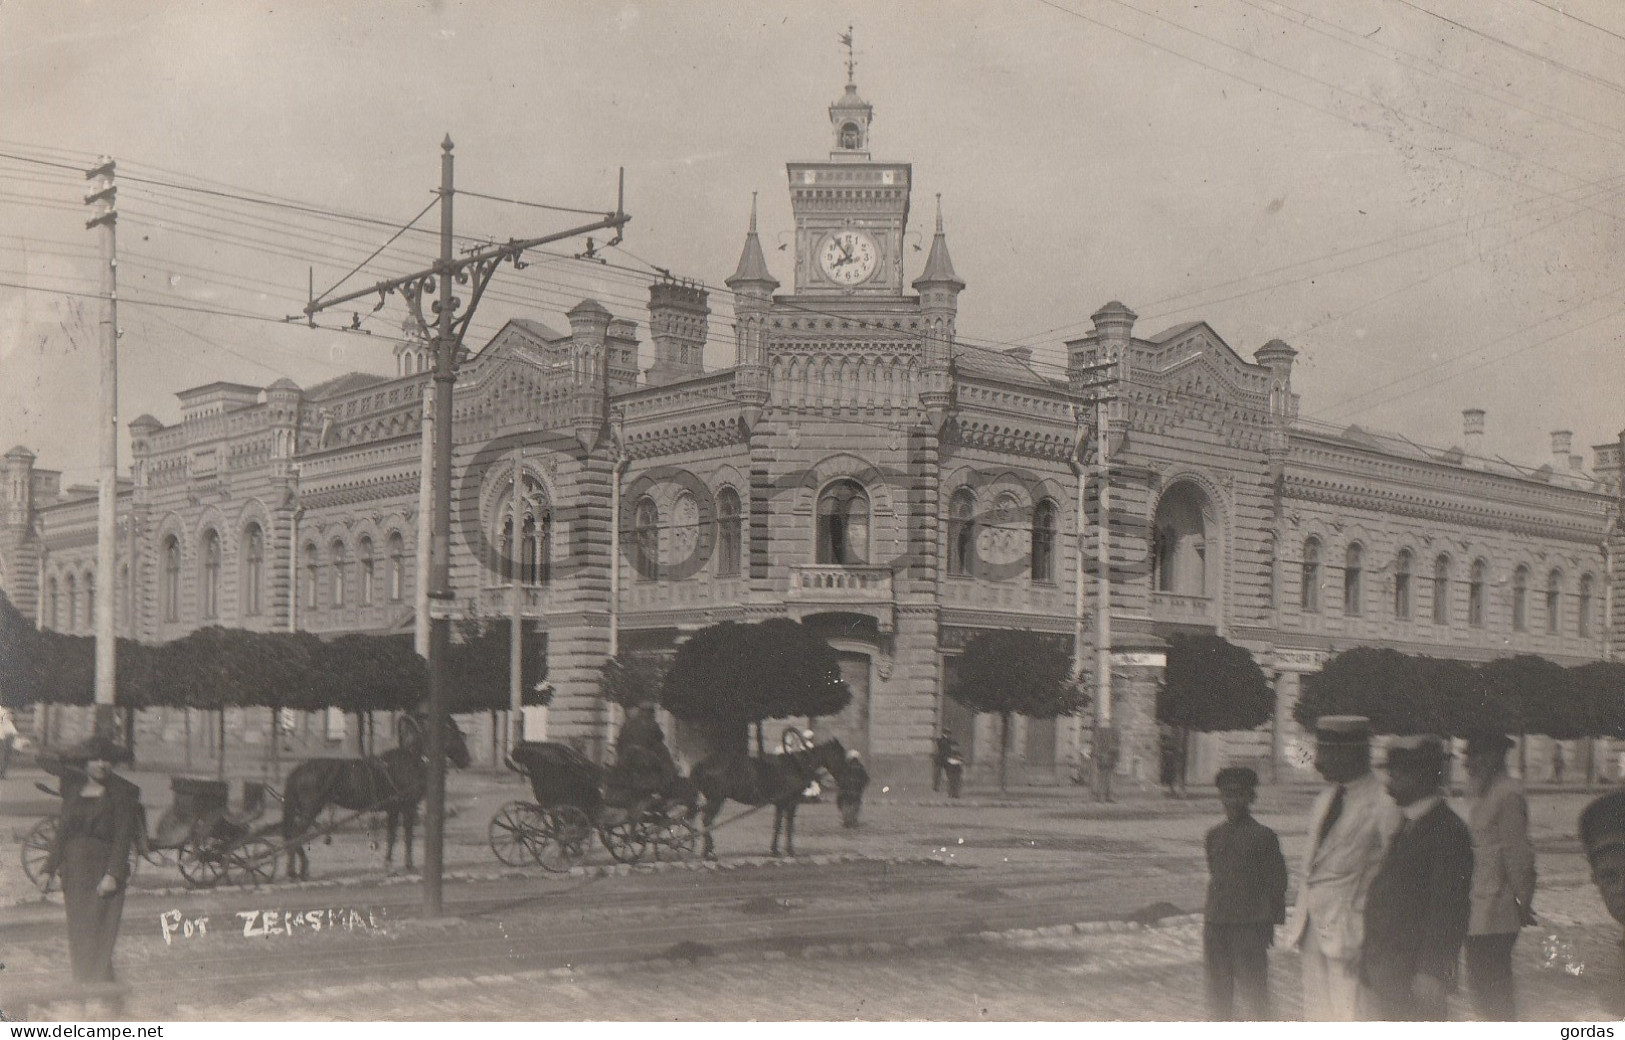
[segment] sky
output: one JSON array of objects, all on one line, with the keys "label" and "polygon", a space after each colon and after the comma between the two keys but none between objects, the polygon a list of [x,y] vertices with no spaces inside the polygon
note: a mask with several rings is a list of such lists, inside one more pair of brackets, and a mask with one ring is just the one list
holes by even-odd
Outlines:
[{"label": "sky", "polygon": [[[769,266],[787,288],[793,278],[785,162],[824,159],[832,142],[827,110],[847,81],[841,33],[854,27],[857,88],[874,107],[873,158],[914,164],[910,245],[928,248],[939,195],[954,266],[962,279],[959,336],[980,346],[1032,346],[1037,360],[1057,363],[1100,305],[1117,298],[1139,313],[1138,335],[1204,319],[1244,358],[1275,337],[1300,351],[1294,379],[1306,420],[1397,431],[1425,445],[1460,444],[1463,408],[1487,411],[1486,453],[1537,466],[1550,456],[1550,431],[1568,428],[1585,459],[1625,425],[1625,7],[1607,0],[1186,0],[893,0],[889,2],[316,2],[0,0],[0,449],[21,443],[70,483],[94,480],[99,266],[82,171],[106,154],[119,164],[120,416],[179,420],[176,391],[221,379],[264,386],[285,375],[304,387],[353,369],[389,373],[405,312],[397,296],[375,314],[368,300],[319,317],[351,334],[280,322],[326,288],[359,289],[433,261],[441,138],[455,141],[456,188],[518,202],[456,197],[458,245],[552,234],[596,217],[526,204],[610,210],[622,168],[631,222],[620,245],[584,261],[579,237],[500,271],[469,332],[476,348],[513,316],[567,328],[564,312],[587,295],[644,324],[648,282],[657,267],[713,287],[709,367],[731,362],[731,307],[722,284],[738,260],[754,192]],[[909,249],[905,278],[918,276],[926,252]]]}]

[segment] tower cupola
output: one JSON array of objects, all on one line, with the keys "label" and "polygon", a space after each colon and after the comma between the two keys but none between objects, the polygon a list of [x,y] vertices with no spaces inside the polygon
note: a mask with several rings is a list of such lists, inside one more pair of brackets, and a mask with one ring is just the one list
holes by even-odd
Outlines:
[{"label": "tower cupola", "polygon": [[858,94],[854,79],[855,63],[852,29],[849,25],[848,31],[839,37],[848,50],[847,67],[848,79],[842,96],[829,107],[829,115],[834,134],[834,139],[830,159],[837,161],[866,161],[869,157],[869,131],[873,116],[873,107]]}]

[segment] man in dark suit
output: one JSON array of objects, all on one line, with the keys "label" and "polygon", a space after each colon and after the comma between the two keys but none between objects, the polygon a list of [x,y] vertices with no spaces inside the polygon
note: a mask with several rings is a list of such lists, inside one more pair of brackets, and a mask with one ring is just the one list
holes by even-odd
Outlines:
[{"label": "man in dark suit", "polygon": [[[1593,881],[1607,910],[1621,925],[1625,925],[1625,792],[1612,792],[1594,800],[1585,807],[1579,822],[1581,844],[1591,868]],[[1616,969],[1604,995],[1609,1014],[1617,1018],[1625,1015],[1625,977]],[[1625,963],[1625,943],[1621,944],[1621,961]]]},{"label": "man in dark suit", "polygon": [[1473,858],[1471,835],[1465,823],[1445,804],[1440,794],[1446,755],[1441,740],[1431,736],[1400,737],[1388,748],[1388,792],[1404,814],[1402,825],[1389,846],[1371,886],[1364,910],[1365,938],[1360,971],[1375,1003],[1370,1016],[1383,1021],[1441,1021],[1447,1019],[1447,993],[1454,988],[1457,962],[1468,929]]},{"label": "man in dark suit", "polygon": [[1268,948],[1272,945],[1275,926],[1285,922],[1286,867],[1277,834],[1249,814],[1259,777],[1247,767],[1231,767],[1219,770],[1215,780],[1227,820],[1207,831],[1205,846],[1210,878],[1204,915],[1203,948],[1210,1018],[1215,1021],[1234,1021],[1238,995],[1242,1020],[1264,1021],[1271,1018],[1268,984]]}]

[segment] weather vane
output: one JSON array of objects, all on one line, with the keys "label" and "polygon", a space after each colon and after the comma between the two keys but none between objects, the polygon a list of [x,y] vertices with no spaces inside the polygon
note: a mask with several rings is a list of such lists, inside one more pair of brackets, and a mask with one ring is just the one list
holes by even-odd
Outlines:
[{"label": "weather vane", "polygon": [[849,25],[847,32],[838,36],[839,42],[845,46],[848,52],[847,67],[849,83],[854,82],[855,62],[853,35],[853,26]]}]

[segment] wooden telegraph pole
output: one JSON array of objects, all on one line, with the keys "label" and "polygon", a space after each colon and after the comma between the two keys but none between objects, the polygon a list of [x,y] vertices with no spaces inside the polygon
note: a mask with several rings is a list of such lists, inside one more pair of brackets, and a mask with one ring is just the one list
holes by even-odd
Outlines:
[{"label": "wooden telegraph pole", "polygon": [[94,730],[97,735],[112,738],[116,730],[115,701],[116,647],[115,608],[117,592],[116,573],[116,516],[118,429],[117,398],[117,279],[115,162],[105,156],[84,176],[96,182],[95,191],[84,199],[98,211],[86,225],[87,229],[100,228],[102,291],[105,301],[100,337],[99,436],[99,465],[95,630]]}]

